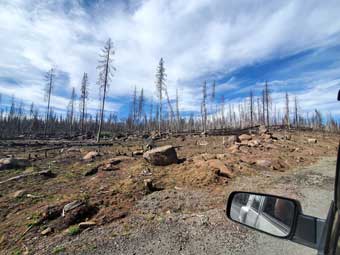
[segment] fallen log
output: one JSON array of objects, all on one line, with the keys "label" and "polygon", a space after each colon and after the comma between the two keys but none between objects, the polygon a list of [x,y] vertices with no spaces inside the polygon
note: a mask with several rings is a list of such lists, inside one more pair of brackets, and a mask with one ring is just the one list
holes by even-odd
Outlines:
[{"label": "fallen log", "polygon": [[25,178],[29,177],[40,176],[51,178],[55,176],[56,175],[52,173],[51,170],[43,170],[45,171],[41,171],[34,173],[24,174],[12,177],[6,180],[0,182],[0,184],[9,183],[7,182],[16,181]]}]

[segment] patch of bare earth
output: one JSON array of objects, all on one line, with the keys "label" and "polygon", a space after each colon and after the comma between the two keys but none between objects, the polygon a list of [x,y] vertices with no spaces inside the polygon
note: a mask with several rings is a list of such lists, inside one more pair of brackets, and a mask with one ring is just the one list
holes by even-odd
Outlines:
[{"label": "patch of bare earth", "polygon": [[[124,254],[124,243],[136,248],[143,245],[143,240],[154,240],[157,246],[157,237],[154,230],[161,228],[170,235],[176,235],[166,227],[170,225],[183,229],[183,235],[169,238],[169,248],[172,242],[184,242],[188,237],[198,243],[202,235],[213,238],[213,228],[219,228],[229,231],[230,235],[224,244],[232,245],[233,235],[240,237],[242,230],[224,219],[223,210],[228,194],[235,189],[256,191],[265,190],[274,177],[299,166],[310,165],[322,157],[335,155],[339,136],[333,134],[302,132],[281,132],[251,135],[240,140],[234,138],[218,136],[205,137],[193,136],[170,137],[155,141],[156,146],[174,145],[179,159],[178,163],[165,166],[155,166],[145,161],[138,151],[143,150],[143,140],[139,138],[132,138],[125,141],[118,141],[109,146],[75,146],[71,148],[44,150],[32,153],[37,148],[49,148],[48,144],[38,146],[31,142],[24,148],[19,146],[3,145],[0,149],[0,158],[12,155],[17,158],[29,159],[31,165],[24,168],[0,170],[0,246],[1,254],[40,254],[77,253],[100,254],[100,246],[109,245],[112,252],[118,254]],[[196,238],[188,226],[209,225]],[[48,176],[34,174],[48,169],[54,175]],[[152,254],[152,246],[144,246],[144,254]],[[289,182],[286,187],[281,187],[280,192],[285,189],[293,198],[297,194],[290,194]],[[23,174],[23,178],[10,180],[9,179]],[[117,247],[113,245],[112,240],[117,240]],[[183,222],[191,222],[185,228]]]}]

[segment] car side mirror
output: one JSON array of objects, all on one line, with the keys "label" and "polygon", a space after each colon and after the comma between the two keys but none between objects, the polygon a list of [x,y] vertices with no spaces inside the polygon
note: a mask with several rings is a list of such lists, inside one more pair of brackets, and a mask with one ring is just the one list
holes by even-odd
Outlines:
[{"label": "car side mirror", "polygon": [[294,229],[294,224],[297,218],[299,205],[298,205],[297,201],[290,199],[271,195],[243,192],[234,192],[230,197],[227,209],[227,214],[230,219],[241,224],[277,237],[285,238],[291,236]]},{"label": "car side mirror", "polygon": [[[316,249],[324,242],[321,239],[323,231],[326,231],[325,227],[325,220],[303,214],[299,201],[293,199],[267,194],[255,193],[239,191],[235,191],[230,194],[227,204],[226,213],[228,218],[235,222],[264,233],[277,237],[290,240],[297,243]],[[328,217],[332,218],[331,214],[332,210],[330,209]]]},{"label": "car side mirror", "polygon": [[340,89],[338,92],[338,96],[337,100],[340,101]]}]

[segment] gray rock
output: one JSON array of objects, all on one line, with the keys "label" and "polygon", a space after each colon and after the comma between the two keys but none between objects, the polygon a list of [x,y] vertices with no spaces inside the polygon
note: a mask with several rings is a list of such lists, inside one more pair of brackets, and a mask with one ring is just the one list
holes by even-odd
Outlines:
[{"label": "gray rock", "polygon": [[269,132],[267,128],[265,127],[267,126],[261,125],[259,128],[259,134],[261,135]]},{"label": "gray rock", "polygon": [[230,135],[232,136],[228,136],[226,140],[227,144],[231,145],[237,143],[235,142],[239,142],[239,140],[237,136],[235,135]]},{"label": "gray rock", "polygon": [[178,162],[177,154],[174,147],[170,145],[166,145],[166,146],[159,147],[146,152],[143,154],[143,158],[150,163],[154,165],[158,165],[163,166],[175,163],[179,163]]},{"label": "gray rock", "polygon": [[96,157],[100,156],[100,153],[96,151],[90,151],[92,152],[88,152],[83,158],[83,160],[92,160]]},{"label": "gray rock", "polygon": [[252,136],[251,136],[247,134],[243,134],[238,137],[241,142],[243,141],[247,141],[252,139]]},{"label": "gray rock", "polygon": [[261,159],[259,160],[257,160],[256,163],[258,166],[264,167],[268,168],[272,166],[272,162],[271,160]]},{"label": "gray rock", "polygon": [[14,169],[18,169],[25,168],[31,165],[29,161],[25,159],[18,159],[11,157],[7,158],[4,158],[0,159],[0,170]]},{"label": "gray rock", "polygon": [[313,138],[310,138],[307,140],[309,144],[317,143],[317,139]]}]

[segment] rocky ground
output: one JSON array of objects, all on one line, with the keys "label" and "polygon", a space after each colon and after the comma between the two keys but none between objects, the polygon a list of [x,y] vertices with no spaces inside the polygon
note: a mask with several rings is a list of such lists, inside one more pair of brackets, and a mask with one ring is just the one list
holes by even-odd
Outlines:
[{"label": "rocky ground", "polygon": [[[137,137],[114,141],[113,145],[97,147],[91,146],[75,146],[64,148],[54,145],[55,149],[37,150],[43,148],[50,148],[52,145],[38,145],[31,141],[26,147],[15,146],[15,141],[9,146],[4,142],[0,148],[0,179],[0,249],[3,254],[157,254],[229,254],[243,254],[249,246],[254,248],[254,239],[250,238],[249,231],[226,220],[224,213],[225,201],[232,190],[268,191],[272,193],[298,198],[303,197],[303,192],[295,188],[304,184],[309,189],[322,180],[322,185],[330,185],[331,179],[323,178],[321,173],[316,173],[305,179],[301,176],[297,178],[300,167],[311,165],[323,158],[335,155],[339,136],[333,134],[304,132],[287,132],[283,131],[271,133],[263,129],[259,134],[224,137],[220,136],[205,137],[195,136],[165,137],[154,141],[150,144]],[[162,149],[145,153],[147,145],[157,147],[172,145]]]}]

